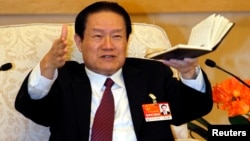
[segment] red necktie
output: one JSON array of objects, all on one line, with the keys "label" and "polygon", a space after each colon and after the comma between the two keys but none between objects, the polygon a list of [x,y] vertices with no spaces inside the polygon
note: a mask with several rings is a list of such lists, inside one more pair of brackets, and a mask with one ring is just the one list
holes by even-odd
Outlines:
[{"label": "red necktie", "polygon": [[104,86],[106,86],[101,102],[96,112],[93,124],[92,129],[91,141],[112,141],[113,128],[114,118],[114,101],[113,96],[111,90],[111,88],[114,83],[112,79],[108,78],[107,79],[104,84]]}]

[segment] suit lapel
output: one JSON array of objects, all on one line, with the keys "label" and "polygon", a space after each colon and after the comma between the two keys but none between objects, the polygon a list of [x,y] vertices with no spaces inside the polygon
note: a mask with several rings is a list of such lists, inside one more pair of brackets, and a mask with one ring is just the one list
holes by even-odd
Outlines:
[{"label": "suit lapel", "polygon": [[126,64],[123,68],[123,75],[125,83],[127,94],[129,102],[130,110],[134,126],[135,131],[137,135],[143,122],[144,122],[144,117],[142,109],[142,105],[144,101],[147,96],[147,90],[146,92],[147,84],[147,76],[145,70],[143,70],[130,66]]},{"label": "suit lapel", "polygon": [[91,100],[91,88],[89,79],[86,74],[84,67],[81,67],[84,69],[79,69],[78,74],[75,75],[74,81],[72,84],[72,89],[74,96],[74,108],[76,116],[77,123],[80,133],[82,140],[88,140],[89,135],[90,121]]}]

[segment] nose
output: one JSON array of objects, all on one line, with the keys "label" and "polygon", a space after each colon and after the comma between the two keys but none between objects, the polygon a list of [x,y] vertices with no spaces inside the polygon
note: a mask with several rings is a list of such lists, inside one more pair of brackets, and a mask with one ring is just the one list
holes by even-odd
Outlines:
[{"label": "nose", "polygon": [[108,49],[112,49],[113,47],[112,38],[108,36],[104,38],[104,44],[103,48]]}]

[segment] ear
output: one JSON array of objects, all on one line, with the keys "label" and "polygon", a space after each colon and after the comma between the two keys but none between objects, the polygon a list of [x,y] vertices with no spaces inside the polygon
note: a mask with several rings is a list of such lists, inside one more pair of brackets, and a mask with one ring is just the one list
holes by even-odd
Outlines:
[{"label": "ear", "polygon": [[75,34],[74,37],[75,42],[77,47],[80,52],[82,52],[82,47],[81,44],[82,46],[82,41],[79,35],[77,34]]}]

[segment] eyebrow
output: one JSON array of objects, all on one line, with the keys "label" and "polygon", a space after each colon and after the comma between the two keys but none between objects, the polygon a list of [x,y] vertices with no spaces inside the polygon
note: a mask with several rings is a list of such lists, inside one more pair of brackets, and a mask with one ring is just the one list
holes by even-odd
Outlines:
[{"label": "eyebrow", "polygon": [[[98,32],[103,32],[104,30],[97,28],[95,28],[91,31]],[[122,32],[122,29],[114,29],[116,30],[112,30],[112,32]]]}]

